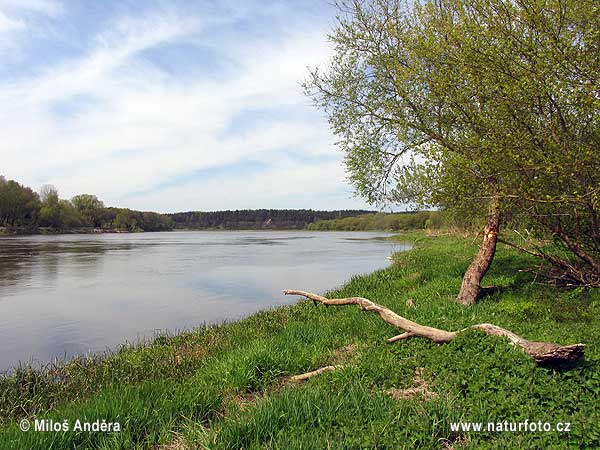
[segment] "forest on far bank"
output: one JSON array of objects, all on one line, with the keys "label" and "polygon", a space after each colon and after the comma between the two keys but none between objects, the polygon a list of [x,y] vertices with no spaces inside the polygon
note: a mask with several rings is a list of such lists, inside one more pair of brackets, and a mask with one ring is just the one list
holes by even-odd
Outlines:
[{"label": "forest on far bank", "polygon": [[41,188],[39,193],[13,180],[7,180],[0,175],[0,227],[3,227],[6,233],[34,233],[42,231],[56,232],[67,231],[80,231],[97,229],[101,231],[167,231],[174,228],[171,219],[166,215],[154,212],[144,212],[123,208],[107,207],[95,195],[87,194],[76,195],[69,200],[61,199],[56,188],[47,184]]},{"label": "forest on far bank", "polygon": [[193,211],[167,214],[106,206],[97,196],[90,194],[76,195],[69,200],[60,198],[56,187],[45,185],[37,192],[31,188],[0,176],[0,231],[9,234],[23,234],[45,232],[104,232],[121,231],[126,232],[188,230],[244,230],[265,229],[298,230],[302,229],[319,230],[392,230],[436,228],[442,223],[441,213],[428,211],[393,214],[381,213],[365,210],[348,210],[322,211],[307,209],[268,209],[215,211],[211,212]]},{"label": "forest on far bank", "polygon": [[254,210],[231,210],[207,212],[195,211],[168,214],[176,229],[213,229],[236,230],[263,229],[305,229],[314,222],[319,221],[341,220],[371,213],[374,211],[360,210],[344,210],[322,211],[307,209],[256,209]]},{"label": "forest on far bank", "polygon": [[319,220],[308,225],[308,229],[314,231],[374,231],[378,230],[391,231],[395,231],[425,229],[439,229],[448,225],[447,219],[442,211],[416,211],[414,212],[388,213],[371,213],[353,217],[349,217],[330,220]]}]

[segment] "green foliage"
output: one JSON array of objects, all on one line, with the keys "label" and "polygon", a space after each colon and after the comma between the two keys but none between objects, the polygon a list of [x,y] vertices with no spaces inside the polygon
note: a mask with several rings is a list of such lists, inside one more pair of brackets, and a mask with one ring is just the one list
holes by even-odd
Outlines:
[{"label": "green foliage", "polygon": [[92,194],[82,194],[75,196],[69,201],[60,199],[56,188],[48,185],[41,188],[41,198],[29,188],[20,185],[14,181],[7,181],[0,176],[0,226],[13,227],[18,231],[30,232],[40,227],[63,231],[74,230],[83,231],[90,228],[124,231],[167,231],[175,229],[305,229],[311,223],[317,220],[326,220],[357,216],[370,212],[362,210],[319,211],[309,210],[279,210],[271,209],[223,211],[207,212],[196,211],[168,214],[136,211],[126,208],[105,207],[104,203]]},{"label": "green foliage", "polygon": [[76,209],[80,212],[85,219],[87,225],[95,227],[101,227],[102,223],[100,219],[104,205],[96,196],[89,194],[80,194],[72,198],[71,202]]},{"label": "green foliage", "polygon": [[94,195],[88,194],[82,194],[75,196],[71,199],[71,203],[80,211],[94,211],[103,208],[104,204]]},{"label": "green foliage", "polygon": [[52,230],[65,231],[71,230],[84,231],[93,227],[108,230],[137,231],[167,231],[173,229],[173,220],[168,215],[151,212],[144,212],[127,209],[106,207],[96,196],[88,194],[75,195],[71,201],[60,199],[57,189],[49,184],[41,187],[39,196],[29,188],[21,185],[12,180],[6,181],[4,177],[0,177],[0,226],[8,227],[10,231],[18,231],[30,232],[34,231],[39,227],[44,227]]},{"label": "green foliage", "polygon": [[70,202],[66,200],[61,200],[58,195],[58,191],[53,186],[46,186],[41,189],[42,195],[42,201],[39,216],[39,225],[43,227],[50,227],[56,229],[67,229],[85,226],[86,220],[79,210]]},{"label": "green foliage", "polygon": [[7,181],[4,177],[0,176],[0,226],[5,226],[17,227],[21,226],[28,227],[35,225],[39,215],[40,207],[40,200],[38,195],[30,189],[12,180]]},{"label": "green foliage", "polygon": [[173,221],[175,228],[182,229],[232,229],[236,230],[247,229],[304,229],[310,224],[318,220],[330,220],[356,216],[370,212],[363,210],[318,211],[312,210],[295,210],[260,209],[256,210],[215,211],[211,212],[194,211],[170,214],[168,215]]},{"label": "green foliage", "polygon": [[[0,448],[156,448],[169,445],[196,448],[227,449],[373,448],[438,449],[445,445],[473,449],[516,448],[530,449],[597,448],[600,444],[600,348],[600,317],[594,308],[600,301],[599,290],[565,291],[533,283],[529,274],[518,271],[531,265],[533,259],[501,246],[488,277],[497,290],[469,309],[452,301],[462,273],[477,249],[470,241],[449,237],[425,238],[416,232],[403,237],[414,241],[416,249],[396,255],[394,265],[370,275],[356,277],[329,295],[339,297],[358,295],[370,298],[417,322],[454,331],[475,323],[492,322],[533,340],[587,344],[585,361],[564,371],[539,367],[527,355],[504,340],[471,331],[442,346],[417,337],[391,345],[384,340],[397,332],[374,315],[351,307],[315,307],[309,301],[261,312],[239,322],[202,328],[174,336],[164,335],[145,346],[126,346],[103,358],[81,358],[40,371],[24,367],[0,380]],[[88,433],[24,433],[18,430],[18,419],[33,416],[58,420],[78,418],[120,420],[123,430],[120,434]],[[449,423],[460,421],[523,421],[572,422],[571,433],[452,432]],[[421,396],[398,401],[385,394],[386,389],[412,387],[417,368],[436,397],[428,401]],[[351,348],[344,354],[343,367],[297,386],[281,383],[286,376],[341,362],[341,348]],[[413,308],[405,303],[408,298],[414,301]]]},{"label": "green foliage", "polygon": [[308,230],[321,231],[366,231],[373,230],[396,231],[423,229],[439,229],[443,226],[444,222],[441,211],[421,211],[419,212],[412,212],[392,214],[381,213],[364,215],[348,218],[316,221],[308,226]]},{"label": "green foliage", "polygon": [[600,222],[599,218],[600,172],[599,144],[600,104],[597,87],[600,68],[598,30],[600,6],[596,0],[539,1],[465,0],[406,2],[401,0],[339,1],[337,23],[330,37],[335,51],[326,71],[314,70],[305,85],[306,91],[325,112],[344,152],[348,176],[357,193],[373,203],[412,202],[420,207],[437,206],[457,209],[463,217],[481,217],[490,202],[498,202],[504,218],[520,222],[543,237],[556,238],[556,248],[549,255],[534,251],[559,273],[554,277],[566,283],[600,286]]},{"label": "green foliage", "polygon": [[136,217],[133,211],[126,209],[120,209],[117,213],[112,223],[118,229],[132,231],[138,230]]}]

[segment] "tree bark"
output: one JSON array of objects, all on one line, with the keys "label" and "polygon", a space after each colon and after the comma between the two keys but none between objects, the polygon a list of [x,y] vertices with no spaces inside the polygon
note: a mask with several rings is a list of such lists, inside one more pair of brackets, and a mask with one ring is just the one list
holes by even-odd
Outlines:
[{"label": "tree bark", "polygon": [[523,338],[510,331],[492,324],[477,324],[458,331],[452,332],[422,325],[409,320],[382,306],[362,297],[354,297],[338,299],[331,299],[312,293],[296,290],[284,290],[284,295],[299,295],[312,300],[315,304],[321,303],[327,306],[332,305],[357,305],[364,311],[376,312],[385,322],[397,328],[404,330],[402,334],[388,339],[388,342],[394,342],[412,337],[422,337],[437,343],[448,343],[460,333],[472,329],[478,329],[490,335],[503,337],[509,340],[511,344],[519,347],[538,363],[545,365],[559,365],[576,361],[583,356],[584,344],[576,344],[564,346],[554,343],[530,341]]},{"label": "tree bark", "polygon": [[483,240],[477,255],[468,268],[463,277],[461,288],[457,298],[458,303],[467,305],[474,304],[480,295],[481,289],[481,281],[489,269],[494,257],[498,240],[498,235],[500,223],[500,210],[498,197],[494,196],[490,201],[489,209],[485,227]]}]

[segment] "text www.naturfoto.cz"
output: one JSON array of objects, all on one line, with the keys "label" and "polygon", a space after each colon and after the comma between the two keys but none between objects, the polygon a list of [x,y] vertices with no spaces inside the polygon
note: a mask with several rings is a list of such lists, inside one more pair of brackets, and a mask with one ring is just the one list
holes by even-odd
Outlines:
[{"label": "text www.naturfoto.cz", "polygon": [[506,421],[485,423],[481,422],[452,422],[450,425],[451,431],[476,432],[554,432],[571,432],[571,422],[558,422],[554,425],[547,422],[526,420],[521,422],[510,422]]}]

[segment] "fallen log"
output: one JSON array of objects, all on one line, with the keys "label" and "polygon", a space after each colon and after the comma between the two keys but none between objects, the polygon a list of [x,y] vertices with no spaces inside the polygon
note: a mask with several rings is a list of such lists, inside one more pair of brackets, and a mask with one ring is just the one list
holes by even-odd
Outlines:
[{"label": "fallen log", "polygon": [[284,295],[298,295],[312,300],[316,305],[320,303],[327,306],[357,305],[364,311],[370,311],[376,313],[387,323],[405,332],[389,339],[388,342],[394,342],[413,337],[421,337],[440,344],[449,342],[460,333],[473,329],[478,329],[490,335],[507,338],[511,344],[519,347],[535,360],[538,364],[551,366],[572,363],[583,357],[584,344],[575,344],[564,346],[554,343],[530,341],[523,338],[510,331],[492,324],[483,323],[471,326],[458,331],[448,331],[418,324],[399,315],[387,308],[375,303],[368,299],[360,297],[354,297],[335,299],[330,299],[313,293],[297,290],[284,290]]}]

